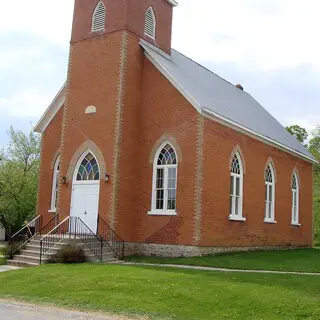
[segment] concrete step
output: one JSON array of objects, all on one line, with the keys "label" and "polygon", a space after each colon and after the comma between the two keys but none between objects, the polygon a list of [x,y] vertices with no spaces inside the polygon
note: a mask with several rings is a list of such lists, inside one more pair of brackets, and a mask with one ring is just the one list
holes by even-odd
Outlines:
[{"label": "concrete step", "polygon": [[[40,257],[31,256],[23,255],[19,254],[21,255],[14,256],[13,260],[16,261],[22,261],[28,263],[33,263],[39,265],[40,263]],[[46,263],[48,260],[48,258],[44,257],[42,257],[42,263]]]},{"label": "concrete step", "polygon": [[20,267],[34,267],[39,265],[40,264],[27,262],[20,260],[7,260],[7,265],[15,266]]}]

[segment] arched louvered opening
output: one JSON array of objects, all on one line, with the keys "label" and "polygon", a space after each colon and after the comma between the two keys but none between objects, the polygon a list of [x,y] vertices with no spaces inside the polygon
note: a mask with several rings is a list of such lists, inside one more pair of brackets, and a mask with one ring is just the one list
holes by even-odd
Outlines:
[{"label": "arched louvered opening", "polygon": [[95,32],[102,31],[105,29],[106,17],[106,8],[103,2],[101,0],[97,5],[93,13],[92,22],[92,32]]},{"label": "arched louvered opening", "polygon": [[275,216],[275,177],[273,165],[269,164],[266,169],[265,174],[265,222],[274,222]]},{"label": "arched louvered opening", "polygon": [[144,34],[153,39],[155,39],[156,33],[156,19],[154,11],[152,7],[149,7],[145,14],[145,23]]}]

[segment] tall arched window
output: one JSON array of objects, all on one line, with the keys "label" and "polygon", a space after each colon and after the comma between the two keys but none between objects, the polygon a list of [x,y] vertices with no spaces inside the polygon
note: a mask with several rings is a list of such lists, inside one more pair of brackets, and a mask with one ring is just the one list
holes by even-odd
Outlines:
[{"label": "tall arched window", "polygon": [[154,11],[152,7],[149,7],[145,14],[145,21],[144,34],[153,39],[155,39],[156,31],[156,19]]},{"label": "tall arched window", "polygon": [[265,222],[275,222],[275,178],[273,166],[269,163],[265,172]]},{"label": "tall arched window", "polygon": [[231,166],[231,170],[230,193],[230,213],[229,220],[236,220],[245,221],[242,211],[243,195],[243,167],[241,158],[239,153],[237,151],[232,158]]},{"label": "tall arched window", "polygon": [[178,161],[176,153],[174,149],[170,144],[166,142],[160,146],[154,160],[153,177],[152,204],[152,209],[150,214],[168,214],[168,215],[176,213],[176,201],[177,179],[177,167]]},{"label": "tall arched window", "polygon": [[292,191],[292,224],[295,225],[299,225],[299,183],[298,177],[296,173],[294,173],[292,177],[292,187],[291,185]]},{"label": "tall arched window", "polygon": [[106,8],[103,2],[101,1],[99,1],[93,13],[92,20],[92,32],[94,32],[103,31],[105,28],[106,16]]},{"label": "tall arched window", "polygon": [[55,212],[56,212],[57,204],[58,193],[59,181],[60,160],[60,156],[58,156],[55,162],[53,174],[52,192],[51,201],[51,206],[50,211]]},{"label": "tall arched window", "polygon": [[92,154],[91,152],[88,152],[79,165],[76,177],[76,182],[83,181],[99,181],[100,179],[100,175],[99,166],[96,159]]}]

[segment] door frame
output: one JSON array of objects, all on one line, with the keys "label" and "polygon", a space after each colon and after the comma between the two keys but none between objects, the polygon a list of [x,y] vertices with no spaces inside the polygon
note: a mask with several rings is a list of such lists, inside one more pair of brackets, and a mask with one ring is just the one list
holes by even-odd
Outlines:
[{"label": "door frame", "polygon": [[[100,188],[101,172],[99,162],[97,158],[93,152],[89,149],[88,149],[80,156],[76,165],[75,168],[73,175],[71,191],[70,206],[69,216],[72,217],[77,216],[73,215],[72,216],[72,211],[74,199],[74,187],[78,185],[87,185],[87,186],[91,185],[96,186],[98,185],[98,202],[97,219],[98,222],[99,213],[100,195]],[[81,181],[77,180],[77,176],[79,168],[81,164],[84,159],[90,152],[93,157],[94,157],[97,163],[99,172],[99,180],[91,180]]]}]

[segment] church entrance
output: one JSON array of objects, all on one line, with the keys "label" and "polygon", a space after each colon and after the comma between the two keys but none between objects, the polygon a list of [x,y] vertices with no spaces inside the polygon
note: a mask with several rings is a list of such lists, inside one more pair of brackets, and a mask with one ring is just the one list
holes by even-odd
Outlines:
[{"label": "church entrance", "polygon": [[96,233],[97,231],[98,210],[99,204],[100,178],[100,174],[99,165],[94,155],[89,151],[88,151],[82,155],[77,164],[73,179],[71,202],[70,217],[78,217],[90,228],[92,232]]}]

